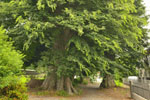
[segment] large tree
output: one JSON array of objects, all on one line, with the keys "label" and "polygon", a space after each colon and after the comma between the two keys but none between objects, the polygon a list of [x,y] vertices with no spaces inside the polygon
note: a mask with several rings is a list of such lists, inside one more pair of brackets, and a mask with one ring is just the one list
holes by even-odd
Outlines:
[{"label": "large tree", "polygon": [[48,73],[46,78],[43,83],[42,88],[47,89],[67,90],[69,94],[75,93],[77,92],[72,84],[73,78],[76,75],[82,76],[82,75],[86,74],[88,75],[96,73],[97,71],[101,71],[101,74],[105,75],[112,74],[114,69],[125,69],[118,60],[122,55],[130,49],[135,52],[143,53],[143,48],[140,44],[141,39],[143,38],[143,34],[142,29],[137,25],[142,22],[142,25],[146,25],[146,19],[142,17],[136,15],[137,11],[134,0],[69,0],[13,0],[7,1],[3,0],[0,4],[1,9],[0,14],[0,24],[4,25],[7,30],[9,35],[14,39],[16,46],[26,54],[25,64],[29,65],[35,62],[39,67],[48,67]]},{"label": "large tree", "polygon": [[[143,0],[134,0],[134,6],[136,10],[135,12],[130,12],[125,14],[128,14],[128,17],[124,16],[125,19],[128,20],[133,18],[136,19],[136,26],[132,25],[133,23],[129,21],[125,26],[124,29],[125,27],[124,31],[131,32],[127,30],[129,28],[133,30],[133,32],[139,31],[142,35],[143,36],[139,38],[141,39],[137,39],[138,41],[137,43],[137,41],[129,46],[126,46],[128,45],[122,43],[120,46],[124,49],[123,50],[119,55],[117,54],[118,57],[114,56],[111,55],[113,54],[107,54],[112,58],[116,59],[117,63],[119,63],[122,67],[116,69],[112,68],[112,64],[111,66],[108,70],[108,73],[104,73],[104,80],[102,84],[102,87],[110,87],[115,85],[113,80],[115,79],[116,74],[118,74],[119,78],[126,77],[130,75],[137,75],[137,68],[144,67],[143,58],[145,56],[144,49],[145,48],[148,46],[148,30],[145,28],[144,28],[147,23],[148,17],[149,16],[145,15],[145,6],[143,4]],[[113,13],[117,12],[114,10],[117,8],[112,8],[112,13]],[[129,38],[131,39],[130,43],[131,41],[132,43],[132,36],[129,35]],[[135,26],[136,27],[140,28],[138,29],[140,30],[136,30]],[[116,55],[114,51],[113,55],[115,55]],[[132,33],[133,37],[135,37],[137,37],[133,35]],[[118,11],[117,15],[119,13]]]}]

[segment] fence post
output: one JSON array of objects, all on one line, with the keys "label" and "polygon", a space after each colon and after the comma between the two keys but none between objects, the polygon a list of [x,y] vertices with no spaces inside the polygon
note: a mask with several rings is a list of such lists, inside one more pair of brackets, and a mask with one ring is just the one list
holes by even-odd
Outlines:
[{"label": "fence post", "polygon": [[148,92],[149,95],[148,100],[150,100],[150,84],[148,84],[149,94]]},{"label": "fence post", "polygon": [[130,89],[130,94],[131,98],[133,98],[133,94],[132,93],[133,91],[132,84],[133,86],[132,81],[129,81]]}]

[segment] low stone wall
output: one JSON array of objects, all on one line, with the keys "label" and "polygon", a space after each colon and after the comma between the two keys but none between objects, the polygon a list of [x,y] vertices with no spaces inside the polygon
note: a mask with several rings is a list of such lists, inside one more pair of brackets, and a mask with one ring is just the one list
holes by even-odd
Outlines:
[{"label": "low stone wall", "polygon": [[28,87],[31,88],[40,88],[41,84],[42,86],[43,80],[31,79],[27,84]]},{"label": "low stone wall", "polygon": [[150,84],[149,83],[137,82],[131,82],[130,80],[130,88],[131,98],[133,98],[135,100],[150,100]]},{"label": "low stone wall", "polygon": [[148,100],[135,93],[132,93],[132,98],[135,100]]}]

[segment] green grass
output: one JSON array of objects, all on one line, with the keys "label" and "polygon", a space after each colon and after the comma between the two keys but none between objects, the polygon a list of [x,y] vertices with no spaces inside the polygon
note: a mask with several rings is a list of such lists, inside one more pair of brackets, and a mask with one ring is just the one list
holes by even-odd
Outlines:
[{"label": "green grass", "polygon": [[61,96],[66,97],[70,95],[65,91],[63,90],[59,91],[57,91],[56,94],[57,96]]}]

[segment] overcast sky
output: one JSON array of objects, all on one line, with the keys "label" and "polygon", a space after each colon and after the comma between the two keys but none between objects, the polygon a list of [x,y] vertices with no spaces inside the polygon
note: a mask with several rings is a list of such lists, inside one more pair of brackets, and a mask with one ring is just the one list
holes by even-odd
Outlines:
[{"label": "overcast sky", "polygon": [[[145,7],[146,5],[146,14],[149,15],[150,15],[150,0],[143,0],[144,2]],[[150,28],[150,24],[148,26],[149,30]],[[149,21],[150,22],[150,18]]]},{"label": "overcast sky", "polygon": [[146,7],[147,14],[150,14],[150,0],[143,0]]},{"label": "overcast sky", "polygon": [[[144,2],[145,7],[146,5],[146,14],[149,15],[150,15],[150,0],[143,0]],[[149,25],[146,27],[150,29],[150,17],[149,19]],[[150,38],[150,33],[148,35]],[[150,39],[147,41],[150,42]]]}]

